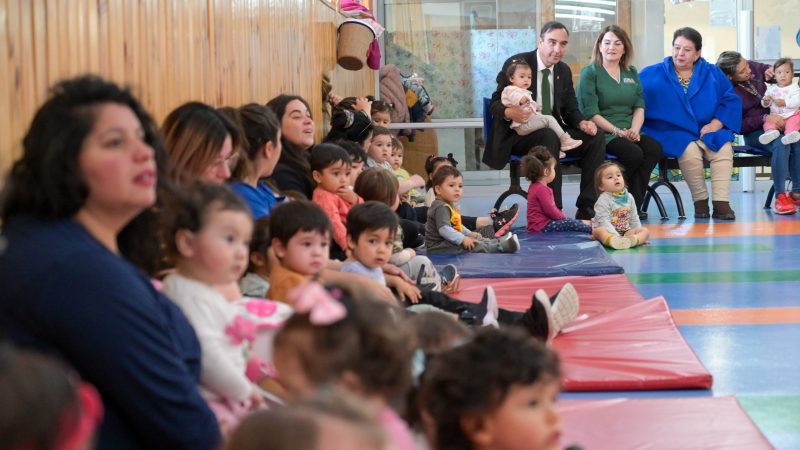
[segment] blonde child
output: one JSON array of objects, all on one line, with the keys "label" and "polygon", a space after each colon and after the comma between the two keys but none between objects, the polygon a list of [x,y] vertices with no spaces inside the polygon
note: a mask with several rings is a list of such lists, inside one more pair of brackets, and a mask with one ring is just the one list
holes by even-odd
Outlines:
[{"label": "blonde child", "polygon": [[595,185],[599,195],[594,207],[595,215],[592,221],[593,228],[592,237],[606,246],[615,249],[625,249],[645,244],[649,236],[649,231],[642,227],[638,216],[635,201],[626,188],[621,166],[614,162],[607,161],[599,166],[595,173]]},{"label": "blonde child", "polygon": [[403,398],[412,386],[412,341],[406,328],[399,320],[403,313],[388,305],[366,298],[361,301],[354,300],[348,291],[338,287],[329,291],[313,281],[291,292],[297,311],[278,333],[275,342],[275,361],[280,379],[292,399],[309,395],[322,388],[340,388],[358,397],[378,413],[378,419],[391,442],[397,450],[411,450],[416,449],[407,425],[389,405]]},{"label": "blonde child", "polygon": [[246,375],[250,346],[255,337],[245,338],[248,329],[255,329],[255,324],[245,317],[234,304],[228,301],[214,286],[235,283],[243,273],[247,263],[248,246],[253,226],[249,208],[239,197],[225,186],[197,183],[178,193],[170,210],[174,213],[165,220],[164,239],[168,256],[175,265],[175,272],[164,278],[163,291],[180,308],[195,330],[202,350],[200,390],[217,416],[223,432],[235,426],[250,410],[259,408],[264,403],[260,391]]},{"label": "blonde child", "polygon": [[236,112],[236,116],[241,127],[244,139],[246,143],[232,173],[231,189],[245,200],[250,207],[254,220],[269,215],[271,210],[276,204],[285,201],[285,197],[276,193],[262,179],[270,176],[275,168],[282,152],[280,122],[270,108],[253,103],[242,106]]},{"label": "blonde child", "polygon": [[351,395],[347,395],[340,390],[327,390],[302,399],[290,405],[253,414],[244,420],[226,443],[225,450],[335,450],[339,449],[358,450],[387,450],[387,440],[385,434],[378,424],[375,412]]},{"label": "blonde child", "polygon": [[278,205],[271,214],[269,232],[271,239],[271,247],[279,263],[276,267],[271,268],[269,279],[270,288],[267,296],[271,299],[290,304],[289,292],[296,287],[318,276],[328,265],[331,225],[329,218],[319,206],[309,201],[298,200]]},{"label": "blonde child", "polygon": [[[515,203],[510,207],[504,210],[500,211],[493,209],[488,216],[475,217],[471,216],[462,216],[462,221],[468,228],[473,229],[479,232],[485,237],[501,237],[509,230],[517,218],[519,213],[519,205]],[[425,168],[427,179],[425,187],[426,188],[425,199],[425,207],[429,208],[432,204],[436,197],[432,184],[433,175],[439,167],[446,166],[456,167],[458,163],[453,157],[451,153],[445,157],[433,155],[427,157],[425,163]],[[427,214],[425,214],[423,222],[427,220]]]},{"label": "blonde child", "polygon": [[545,232],[574,231],[588,233],[592,231],[591,222],[571,219],[566,218],[563,212],[556,206],[552,190],[548,185],[555,177],[555,166],[558,162],[544,146],[536,146],[522,159],[522,171],[531,183],[528,189],[527,204],[527,232]]},{"label": "blonde child", "polygon": [[564,131],[553,116],[541,114],[540,108],[532,98],[532,94],[529,89],[534,79],[531,66],[522,60],[515,60],[507,67],[506,76],[510,83],[503,91],[501,95],[501,102],[505,107],[520,106],[532,112],[527,123],[513,122],[510,127],[520,135],[528,135],[534,131],[546,128],[552,129],[560,139],[562,152],[580,147],[583,142],[572,138],[569,134]]},{"label": "blonde child", "polygon": [[336,144],[324,143],[315,146],[311,151],[309,161],[312,172],[312,176],[317,185],[313,192],[312,201],[320,206],[330,219],[332,226],[332,237],[335,244],[331,246],[330,254],[331,258],[343,260],[345,256],[344,250],[347,246],[345,223],[347,214],[352,206],[364,202],[349,186],[351,166],[349,154]]},{"label": "blonde child", "polygon": [[[770,114],[781,116],[785,121],[784,135],[781,139],[782,144],[789,145],[800,141],[800,103],[800,86],[792,83],[794,75],[793,61],[789,58],[779,58],[773,66],[776,84],[768,84],[762,102],[762,106],[770,108]],[[765,132],[759,138],[759,143],[768,144],[781,135],[775,124],[765,120],[763,127]]]},{"label": "blonde child", "polygon": [[[411,175],[403,166],[404,154],[404,150],[402,142],[394,136],[391,141],[392,148],[390,158],[390,163],[393,169],[393,173],[401,182],[410,179]],[[425,199],[424,195],[415,189],[411,189],[400,198],[401,202],[408,202],[413,206],[424,203]]]},{"label": "blonde child", "polygon": [[[450,264],[443,267],[441,273],[436,270],[430,259],[423,255],[417,255],[414,249],[404,247],[403,226],[398,226],[389,262],[397,266],[411,278],[416,280],[419,286],[432,286],[433,290],[449,293],[457,290],[460,277],[455,266]],[[356,193],[366,201],[377,201],[389,206],[395,213],[399,202],[397,178],[387,171],[377,171],[368,171],[359,177],[354,188]]]},{"label": "blonde child", "polygon": [[557,450],[560,445],[562,426],[557,400],[560,390],[560,371],[558,359],[553,351],[517,331],[511,330],[481,329],[471,341],[436,355],[428,365],[419,392],[419,405],[431,449],[475,449],[512,450],[522,448],[529,450]]},{"label": "blonde child", "polygon": [[518,238],[511,233],[500,239],[482,237],[480,233],[470,231],[463,223],[460,212],[457,208],[457,203],[461,199],[463,188],[463,179],[460,172],[454,167],[445,165],[439,168],[433,175],[432,184],[436,195],[436,199],[428,210],[428,215],[426,226],[425,240],[427,251],[431,253],[453,253],[470,252],[493,253],[514,253],[520,249]]}]

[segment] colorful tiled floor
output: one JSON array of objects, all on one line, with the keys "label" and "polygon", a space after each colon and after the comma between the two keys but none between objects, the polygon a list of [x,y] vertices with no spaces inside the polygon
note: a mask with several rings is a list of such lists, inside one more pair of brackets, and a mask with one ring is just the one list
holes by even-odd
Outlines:
[{"label": "colorful tiled floor", "polygon": [[[668,212],[673,216],[669,221],[649,220],[644,224],[652,230],[652,244],[637,249],[614,252],[612,256],[625,268],[626,274],[646,299],[663,294],[683,335],[714,377],[714,389],[693,391],[661,391],[565,394],[567,398],[735,396],[774,446],[779,449],[800,449],[800,216],[779,216],[761,208],[769,183],[757,182],[757,193],[742,193],[736,182],[732,188],[732,204],[737,214],[736,222],[691,219],[692,211],[687,209],[688,219],[679,222],[673,200],[663,196]],[[467,187],[468,197],[462,206],[466,213],[478,214],[494,201],[501,187]],[[565,199],[574,199],[578,188],[575,184],[565,184]],[[677,183],[686,205],[691,209],[690,197],[684,183]],[[574,214],[574,207],[565,206],[565,214]],[[512,200],[525,204],[520,197]],[[520,217],[524,223],[524,209]]]}]

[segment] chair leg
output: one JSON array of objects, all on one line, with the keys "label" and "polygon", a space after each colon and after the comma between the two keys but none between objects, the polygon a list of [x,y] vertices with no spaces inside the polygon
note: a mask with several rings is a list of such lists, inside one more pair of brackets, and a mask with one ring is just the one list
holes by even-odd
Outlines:
[{"label": "chair leg", "polygon": [[511,161],[509,173],[510,177],[510,184],[509,188],[499,196],[494,205],[494,208],[499,211],[505,199],[512,195],[519,195],[526,199],[527,199],[527,192],[521,188],[519,171],[520,173],[520,161]]},{"label": "chair leg", "polygon": [[652,189],[654,192],[658,187],[665,186],[669,189],[673,196],[675,201],[678,212],[678,219],[681,220],[686,219],[686,216],[681,197],[679,192],[675,186],[670,181],[666,180],[660,180],[648,188],[648,190]]},{"label": "chair leg", "polygon": [[774,184],[770,189],[766,198],[765,204],[764,205],[764,209],[771,209],[772,202],[775,194]]},{"label": "chair leg", "polygon": [[[668,220],[668,216],[664,205],[661,199],[659,194],[650,186],[648,186],[644,202],[645,205],[648,205],[650,198],[654,200],[661,216],[661,220]],[[641,210],[646,212],[646,207]]]}]

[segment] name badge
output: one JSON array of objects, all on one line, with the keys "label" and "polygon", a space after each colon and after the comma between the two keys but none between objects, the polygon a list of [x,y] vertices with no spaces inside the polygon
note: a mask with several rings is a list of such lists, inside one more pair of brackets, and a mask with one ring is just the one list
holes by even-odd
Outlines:
[{"label": "name badge", "polygon": [[632,78],[623,77],[623,83],[628,84],[636,84],[636,81]]}]

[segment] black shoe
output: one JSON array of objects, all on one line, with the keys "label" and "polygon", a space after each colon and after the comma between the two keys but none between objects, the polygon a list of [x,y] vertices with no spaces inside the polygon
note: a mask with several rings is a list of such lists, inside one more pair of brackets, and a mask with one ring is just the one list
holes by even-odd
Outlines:
[{"label": "black shoe", "polygon": [[592,206],[585,206],[583,207],[579,207],[576,213],[575,218],[577,220],[591,220],[595,214],[594,210]]},{"label": "black shoe", "polygon": [[551,321],[550,314],[547,309],[551,305],[545,305],[543,301],[534,294],[531,300],[531,304],[528,310],[526,310],[518,324],[526,329],[531,336],[543,343],[548,341],[550,333],[550,323]]},{"label": "black shoe", "polygon": [[648,216],[648,213],[645,211],[639,211],[638,214],[639,219],[642,220],[647,220]]},{"label": "black shoe", "polygon": [[490,216],[493,222],[494,237],[501,237],[509,230],[517,218],[519,213],[519,204],[515,203],[510,207],[502,211],[493,210],[490,214]]}]

